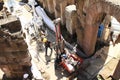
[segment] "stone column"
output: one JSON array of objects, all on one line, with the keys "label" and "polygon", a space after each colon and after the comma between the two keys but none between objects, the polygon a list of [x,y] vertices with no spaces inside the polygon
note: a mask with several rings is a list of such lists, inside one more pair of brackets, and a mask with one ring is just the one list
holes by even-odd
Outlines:
[{"label": "stone column", "polygon": [[61,21],[62,25],[65,25],[66,21],[65,14],[65,8],[67,5],[67,1],[63,1],[60,5],[61,17]]},{"label": "stone column", "polygon": [[48,10],[47,0],[43,0],[43,8],[46,10]]},{"label": "stone column", "polygon": [[99,28],[95,25],[87,25],[84,30],[84,35],[83,42],[82,46],[83,44],[83,49],[86,54],[88,55],[92,55],[94,51],[97,37],[98,29]]},{"label": "stone column", "polygon": [[54,0],[53,2],[54,6],[55,18],[59,18],[61,14],[60,7],[60,3],[64,0]]},{"label": "stone column", "polygon": [[48,11],[52,14],[54,13],[54,7],[53,0],[47,0]]}]

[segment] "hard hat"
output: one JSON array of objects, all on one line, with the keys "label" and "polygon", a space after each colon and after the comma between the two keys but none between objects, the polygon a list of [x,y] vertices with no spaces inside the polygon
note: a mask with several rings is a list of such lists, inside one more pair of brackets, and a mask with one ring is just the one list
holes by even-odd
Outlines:
[{"label": "hard hat", "polygon": [[43,41],[44,43],[47,42],[47,38],[43,38]]},{"label": "hard hat", "polygon": [[23,76],[24,80],[25,79],[30,75],[26,73],[25,73]]}]

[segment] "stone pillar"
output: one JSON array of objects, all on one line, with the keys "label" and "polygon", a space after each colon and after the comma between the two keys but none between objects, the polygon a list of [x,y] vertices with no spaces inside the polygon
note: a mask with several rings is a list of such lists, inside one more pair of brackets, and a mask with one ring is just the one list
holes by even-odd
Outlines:
[{"label": "stone pillar", "polygon": [[98,29],[99,28],[95,25],[87,25],[84,30],[84,35],[83,42],[82,46],[83,44],[83,49],[86,54],[88,55],[92,55],[94,51],[97,37]]},{"label": "stone pillar", "polygon": [[98,31],[98,27],[101,23],[104,16],[104,13],[101,13],[102,9],[102,7],[99,7],[99,10],[98,7],[99,6],[101,6],[97,4],[93,5],[94,1],[92,2],[91,0],[89,3],[89,0],[78,0],[76,1],[77,11],[78,19],[83,29],[83,40],[80,40],[83,50],[88,56],[93,54],[94,53],[97,37]]},{"label": "stone pillar", "polygon": [[52,14],[53,12],[54,14],[54,7],[53,0],[47,0],[48,11]]},{"label": "stone pillar", "polygon": [[64,0],[54,0],[53,2],[54,6],[55,18],[59,18],[61,14],[60,7],[60,3]]},{"label": "stone pillar", "polygon": [[65,14],[65,8],[67,5],[67,1],[63,1],[60,5],[61,17],[61,21],[62,25],[65,25],[66,21]]},{"label": "stone pillar", "polygon": [[[20,21],[19,24],[15,24],[14,22],[10,22],[8,26],[8,24],[1,25],[0,34],[0,67],[4,73],[4,75],[5,73],[4,78],[7,78],[4,80],[22,80],[24,74],[27,73],[31,76],[32,76],[31,69],[30,71],[31,65],[31,58],[28,52],[28,48],[27,50],[28,47],[21,35],[21,34],[18,30],[15,34],[16,31],[15,31],[15,27],[16,28],[22,27],[20,25]],[[12,26],[13,28],[13,24],[14,26],[14,30],[11,30],[12,31],[12,33],[8,32],[10,31],[10,29],[13,29]],[[7,30],[4,30],[5,29]],[[16,29],[17,30],[19,29]]]},{"label": "stone pillar", "polygon": [[79,27],[76,28],[77,41],[77,42],[81,48],[82,50],[83,42],[83,34],[84,34],[82,26],[81,28]]},{"label": "stone pillar", "polygon": [[65,13],[66,23],[66,27],[69,32],[71,35],[75,33],[75,29],[77,25],[77,20],[76,7],[75,5],[70,5],[65,8]]},{"label": "stone pillar", "polygon": [[43,8],[46,10],[48,10],[47,0],[43,0]]}]

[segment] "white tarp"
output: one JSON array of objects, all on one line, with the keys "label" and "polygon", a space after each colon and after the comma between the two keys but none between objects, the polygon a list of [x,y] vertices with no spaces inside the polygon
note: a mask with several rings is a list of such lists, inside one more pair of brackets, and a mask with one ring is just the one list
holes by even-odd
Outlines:
[{"label": "white tarp", "polygon": [[111,20],[111,31],[113,31],[113,33],[112,37],[114,42],[116,41],[120,33],[120,24],[117,20],[116,18],[112,17]]},{"label": "white tarp", "polygon": [[49,28],[55,32],[55,26],[52,20],[48,17],[43,9],[44,8],[42,8],[39,6],[35,8],[38,15],[42,17],[44,21],[48,26]]},{"label": "white tarp", "polygon": [[43,78],[40,72],[33,61],[31,61],[32,64],[31,68],[31,72],[32,72],[35,79],[39,80],[43,80]]},{"label": "white tarp", "polygon": [[111,23],[111,31],[116,31],[120,32],[120,23],[113,17],[112,16]]}]

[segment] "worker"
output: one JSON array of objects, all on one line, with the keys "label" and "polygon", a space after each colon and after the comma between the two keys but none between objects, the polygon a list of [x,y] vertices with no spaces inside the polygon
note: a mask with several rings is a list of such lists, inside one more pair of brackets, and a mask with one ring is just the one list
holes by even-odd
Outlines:
[{"label": "worker", "polygon": [[62,49],[60,54],[58,54],[57,58],[56,56],[56,61],[58,64],[63,61],[67,59],[68,55],[66,53],[65,49]]},{"label": "worker", "polygon": [[51,53],[52,55],[52,51],[51,42],[46,39],[48,38],[43,38],[42,40],[45,45],[45,56],[49,56],[47,54],[47,49],[50,48],[51,49]]},{"label": "worker", "polygon": [[62,50],[60,56],[61,54],[62,59],[67,59],[67,55],[65,49]]}]

